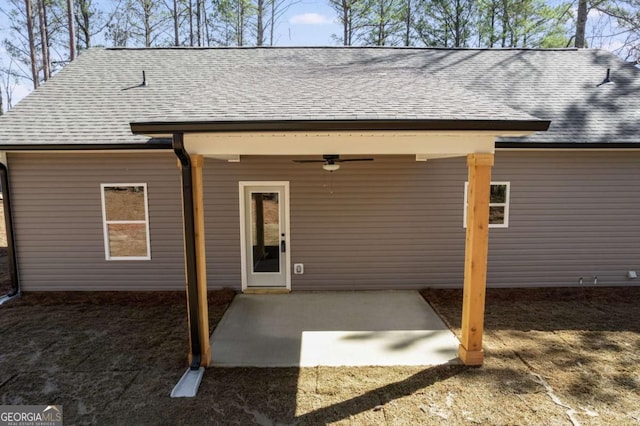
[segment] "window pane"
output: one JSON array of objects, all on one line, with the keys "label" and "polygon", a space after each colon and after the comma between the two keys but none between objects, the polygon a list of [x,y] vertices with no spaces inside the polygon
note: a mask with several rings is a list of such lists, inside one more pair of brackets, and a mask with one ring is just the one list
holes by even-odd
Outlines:
[{"label": "window pane", "polygon": [[491,185],[491,191],[490,202],[493,203],[506,203],[507,193],[507,185]]},{"label": "window pane", "polygon": [[118,221],[129,220],[146,220],[144,196],[144,186],[123,186],[121,187],[105,187],[105,200],[106,220],[110,221],[114,220]]},{"label": "window pane", "polygon": [[489,224],[504,224],[505,212],[505,207],[501,206],[490,206]]},{"label": "window pane", "polygon": [[251,193],[252,223],[253,270],[253,272],[280,272],[280,239],[279,206],[278,193]]},{"label": "window pane", "polygon": [[110,257],[148,257],[146,228],[146,224],[108,224],[109,243]]}]

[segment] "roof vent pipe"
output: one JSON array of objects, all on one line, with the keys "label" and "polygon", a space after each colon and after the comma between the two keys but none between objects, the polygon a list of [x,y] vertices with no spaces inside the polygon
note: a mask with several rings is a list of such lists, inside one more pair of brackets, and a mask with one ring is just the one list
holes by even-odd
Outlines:
[{"label": "roof vent pipe", "polygon": [[142,72],[142,86],[147,86],[146,75],[144,69]]},{"label": "roof vent pipe", "polygon": [[599,87],[605,84],[609,83],[613,83],[613,82],[610,78],[610,68],[607,68],[607,71],[606,76],[602,82],[595,87]]}]

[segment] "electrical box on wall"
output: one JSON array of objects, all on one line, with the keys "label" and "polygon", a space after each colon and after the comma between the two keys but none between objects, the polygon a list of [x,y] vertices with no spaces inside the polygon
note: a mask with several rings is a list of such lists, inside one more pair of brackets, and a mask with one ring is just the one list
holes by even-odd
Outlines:
[{"label": "electrical box on wall", "polygon": [[299,275],[304,274],[304,265],[302,264],[294,264],[294,274]]}]

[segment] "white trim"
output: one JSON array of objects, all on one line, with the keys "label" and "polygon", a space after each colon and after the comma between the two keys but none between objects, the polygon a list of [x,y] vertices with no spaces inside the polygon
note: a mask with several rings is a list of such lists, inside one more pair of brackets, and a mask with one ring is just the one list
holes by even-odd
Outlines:
[{"label": "white trim", "polygon": [[291,255],[290,232],[290,188],[289,181],[239,181],[239,215],[240,225],[241,271],[242,291],[247,290],[248,286],[246,246],[245,216],[246,212],[245,199],[244,193],[246,187],[257,186],[271,187],[276,186],[281,186],[284,190],[284,200],[285,206],[284,210],[285,228],[285,242],[286,246],[284,270],[286,289],[291,291]]},{"label": "white trim", "polygon": [[[124,260],[128,261],[143,260],[151,260],[149,219],[148,204],[148,191],[146,183],[107,183],[105,184],[100,184],[102,210],[103,228],[103,235],[105,251],[105,260],[110,261],[117,261]],[[144,188],[145,220],[106,220],[105,188],[110,187],[135,187],[140,186]],[[108,224],[146,224],[146,240],[147,256],[112,256],[110,255]]]},{"label": "white trim", "polygon": [[[504,216],[504,223],[500,224],[489,224],[489,228],[509,228],[509,218],[510,196],[510,181],[492,181],[491,184],[492,186],[496,185],[502,185],[506,186],[506,196],[505,203],[489,203],[489,207],[505,207]],[[467,218],[468,196],[468,182],[465,182],[464,187],[463,222],[463,228],[467,228]]]},{"label": "white trim", "polygon": [[245,217],[244,187],[243,182],[239,182],[239,218],[240,232],[241,276],[241,280],[242,292],[247,288],[247,267],[246,250]]}]

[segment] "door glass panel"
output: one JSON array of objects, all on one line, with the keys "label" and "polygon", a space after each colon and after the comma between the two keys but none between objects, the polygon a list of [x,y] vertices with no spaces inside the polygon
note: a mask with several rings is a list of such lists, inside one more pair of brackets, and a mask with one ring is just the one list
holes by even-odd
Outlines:
[{"label": "door glass panel", "polygon": [[251,192],[251,215],[252,237],[251,241],[253,258],[253,273],[267,272],[274,273],[280,272],[280,229],[279,206],[279,194],[271,192],[267,193]]}]

